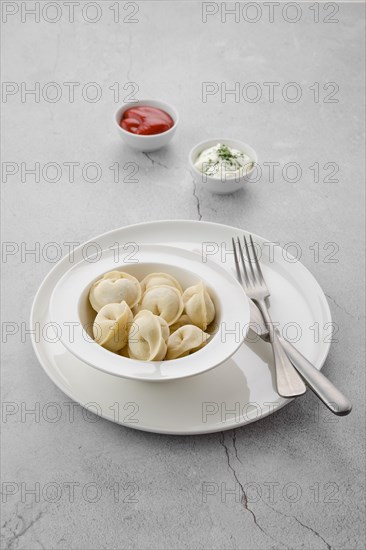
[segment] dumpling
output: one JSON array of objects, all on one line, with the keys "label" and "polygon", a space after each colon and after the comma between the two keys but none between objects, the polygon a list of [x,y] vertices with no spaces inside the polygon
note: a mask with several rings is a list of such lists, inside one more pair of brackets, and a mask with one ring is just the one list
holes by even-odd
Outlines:
[{"label": "dumpling", "polygon": [[168,328],[170,328],[170,334],[171,334],[181,327],[186,325],[190,325],[193,324],[192,321],[187,314],[183,313],[179,319],[172,325]]},{"label": "dumpling", "polygon": [[143,310],[138,313],[134,319],[128,335],[128,351],[130,358],[146,361],[160,361],[164,359],[167,349],[167,345],[164,336],[166,333],[167,326],[162,323],[158,316],[154,315],[151,311]]},{"label": "dumpling", "polygon": [[141,289],[139,281],[134,277],[127,273],[119,271],[112,271],[104,274],[103,278],[95,282],[92,286],[89,294],[89,298],[91,305],[95,311],[99,312],[104,305],[112,303],[120,303],[124,300],[130,308],[136,305],[139,301],[141,297]]},{"label": "dumpling", "polygon": [[206,330],[207,326],[215,319],[215,308],[211,298],[203,282],[199,282],[199,283],[186,289],[183,295],[183,300],[186,314],[188,315],[192,323],[203,330]]},{"label": "dumpling", "polygon": [[168,360],[186,356],[193,352],[194,352],[203,347],[206,343],[209,335],[196,326],[192,325],[185,325],[180,328],[171,335],[168,340],[166,359]]},{"label": "dumpling", "polygon": [[121,304],[115,303],[108,304],[103,306],[98,313],[93,324],[93,333],[95,341],[103,347],[110,351],[117,352],[126,346],[128,339],[128,331],[133,319],[132,311],[124,300]]},{"label": "dumpling", "polygon": [[160,324],[161,325],[162,335],[163,338],[166,343],[170,335],[170,331],[169,327],[167,323],[163,317],[157,316]]},{"label": "dumpling", "polygon": [[128,350],[128,346],[127,345],[121,350],[119,350],[118,353],[119,355],[124,357],[126,358],[130,358]]},{"label": "dumpling", "polygon": [[183,292],[182,288],[179,282],[172,276],[166,273],[151,273],[144,278],[141,282],[141,288],[143,293],[147,290],[153,287],[160,286],[171,286],[176,288],[180,291],[181,295]]},{"label": "dumpling", "polygon": [[180,291],[174,287],[169,286],[153,287],[147,290],[143,296],[139,309],[142,310],[149,310],[154,314],[162,317],[167,322],[169,326],[174,323],[181,316],[184,307],[182,297]]}]

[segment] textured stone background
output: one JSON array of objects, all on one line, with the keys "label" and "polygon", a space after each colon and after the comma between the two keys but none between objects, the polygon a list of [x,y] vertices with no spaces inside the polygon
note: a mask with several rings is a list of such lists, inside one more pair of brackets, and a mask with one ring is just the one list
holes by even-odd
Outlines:
[{"label": "textured stone background", "polygon": [[[311,394],[301,397],[273,417],[226,434],[189,437],[171,437],[138,432],[105,421],[85,422],[79,408],[72,424],[65,414],[57,424],[18,413],[3,419],[3,483],[13,483],[14,495],[3,495],[2,546],[11,549],[84,549],[167,548],[263,549],[275,548],[348,549],[365,548],[363,525],[364,315],[362,294],[364,234],[363,227],[363,48],[364,8],[362,4],[339,4],[338,23],[324,23],[333,10],[320,7],[320,23],[315,23],[311,4],[303,3],[300,21],[290,24],[278,11],[272,24],[265,10],[258,23],[228,21],[222,24],[219,13],[202,23],[200,2],[140,2],[136,23],[113,22],[112,2],[99,2],[102,18],[92,25],[81,14],[82,0],[71,24],[62,1],[62,17],[57,23],[21,21],[20,11],[3,23],[3,81],[28,84],[56,82],[62,85],[63,97],[54,103],[29,97],[22,103],[20,92],[5,98],[3,105],[3,162],[27,163],[99,162],[103,175],[98,183],[87,182],[76,168],[75,182],[70,182],[65,168],[59,181],[52,183],[27,175],[23,183],[19,173],[2,182],[3,240],[29,246],[85,240],[119,226],[155,219],[204,219],[243,227],[283,244],[293,241],[302,246],[302,260],[325,289],[339,333],[324,367],[325,374],[348,393],[355,405],[352,415],[343,419],[331,418]],[[265,170],[260,181],[231,196],[214,196],[193,185],[187,169],[187,152],[198,140],[222,135],[247,140],[258,152],[261,161],[281,163],[273,184]],[[181,114],[180,130],[169,148],[146,156],[123,148],[111,123],[116,106],[110,85],[119,82],[121,103],[129,90],[122,87],[131,80],[139,86],[138,98],[151,97],[172,101]],[[65,398],[40,369],[28,338],[23,343],[17,333],[3,347],[2,377],[4,401],[29,408],[51,402],[64,403]],[[16,253],[3,264],[3,321],[27,323],[33,295],[52,264]],[[202,82],[259,83],[264,97],[256,103],[232,99],[222,102],[218,93],[202,103]],[[39,482],[41,490],[49,483],[78,483],[73,503],[65,487],[59,501],[51,502],[52,494],[38,498],[21,492]],[[138,164],[138,183],[114,182],[111,166],[118,161],[121,180],[127,176],[126,161]],[[82,98],[80,89],[87,82],[97,82],[103,92],[101,100],[93,104]],[[284,100],[280,94],[284,84],[296,81],[301,88],[303,98],[294,104]],[[291,161],[302,166],[302,176],[296,184],[285,180],[281,169]],[[97,483],[103,494],[95,504],[81,492],[87,483]],[[324,83],[338,83],[337,103],[325,103]],[[326,181],[328,161],[339,163],[338,182]],[[269,102],[263,82],[280,82],[274,102]],[[73,103],[68,102],[64,82],[79,82]],[[220,490],[204,502],[201,489],[206,481]],[[326,261],[328,242],[337,243],[336,264]],[[312,167],[316,161],[321,165],[320,182],[314,182]],[[318,81],[321,95],[317,104],[309,87]],[[128,492],[137,487],[137,502],[123,502]],[[320,243],[319,261],[315,261],[310,245]],[[121,4],[121,19],[134,10]],[[224,489],[236,489],[236,494],[224,494]]]}]

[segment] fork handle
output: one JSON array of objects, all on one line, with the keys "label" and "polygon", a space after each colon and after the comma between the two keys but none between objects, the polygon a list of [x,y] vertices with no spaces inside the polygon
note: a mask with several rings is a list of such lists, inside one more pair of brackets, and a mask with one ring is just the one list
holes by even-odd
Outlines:
[{"label": "fork handle", "polygon": [[285,352],[280,341],[278,329],[274,328],[264,300],[257,300],[256,302],[262,314],[269,332],[270,341],[272,345],[275,367],[277,391],[280,396],[288,398],[298,396],[304,394],[306,390],[306,386]]},{"label": "fork handle", "polygon": [[348,398],[339,390],[298,351],[294,346],[282,337],[279,338],[287,354],[302,377],[310,388],[322,401],[329,409],[330,411],[339,416],[344,416],[350,413],[352,409],[352,405]]}]

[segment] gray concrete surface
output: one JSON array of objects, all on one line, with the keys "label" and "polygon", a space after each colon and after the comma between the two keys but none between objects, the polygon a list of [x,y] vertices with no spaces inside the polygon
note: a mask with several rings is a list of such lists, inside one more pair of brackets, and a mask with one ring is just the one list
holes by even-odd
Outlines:
[{"label": "gray concrete surface", "polygon": [[[302,3],[299,21],[288,23],[300,14],[277,7],[271,24],[266,7],[256,24],[245,21],[256,14],[241,12],[237,23],[232,16],[222,23],[220,11],[203,22],[200,2],[139,2],[139,11],[120,3],[120,23],[113,22],[117,3],[97,2],[99,13],[82,1],[75,8],[75,21],[70,23],[66,5],[61,1],[59,14],[51,4],[37,22],[24,12],[20,2],[8,2],[7,13],[19,10],[3,22],[3,80],[12,94],[3,96],[3,164],[3,169],[18,172],[2,179],[3,241],[14,244],[14,254],[3,259],[2,318],[5,323],[28,323],[31,301],[51,263],[42,257],[21,256],[20,249],[55,243],[80,242],[116,227],[147,220],[184,218],[217,221],[245,228],[283,244],[295,241],[301,247],[303,263],[311,270],[325,290],[339,333],[324,367],[324,373],[348,393],[354,404],[354,412],[347,418],[331,418],[311,394],[297,400],[274,416],[234,432],[192,437],[173,437],[138,432],[106,421],[86,422],[78,408],[73,423],[65,413],[56,424],[21,413],[21,407],[32,408],[54,402],[64,407],[65,398],[40,369],[28,338],[22,343],[19,333],[9,337],[3,347],[2,376],[3,400],[15,408],[2,420],[3,548],[12,549],[210,549],[364,549],[364,366],[363,252],[364,248],[363,93],[364,56],[363,43],[364,6],[355,3],[319,6],[319,23],[311,3]],[[261,179],[232,196],[214,196],[193,185],[187,169],[187,152],[196,142],[212,136],[241,138],[257,149],[263,170]],[[122,89],[129,82],[136,82],[139,98],[154,97],[172,102],[180,112],[182,125],[169,148],[146,156],[123,148],[110,121],[117,104],[110,87],[119,82],[120,104],[132,88]],[[29,169],[37,161],[43,171],[48,162],[57,162],[63,170],[59,180],[51,184],[52,170],[36,182],[32,174],[21,175],[21,162]],[[221,99],[219,92],[202,101],[203,82],[216,82],[214,89],[239,83],[241,95],[237,103],[232,95]],[[100,164],[101,180],[93,184],[82,175],[81,167],[90,162]],[[86,83],[96,82],[103,95],[95,104],[82,97],[81,89],[93,95]],[[22,81],[30,89],[38,81],[41,91],[39,103],[30,94],[21,97]],[[137,163],[137,182],[128,182],[126,162]],[[70,181],[64,162],[78,162],[74,182]],[[295,177],[288,163],[298,163],[303,173],[297,182],[285,181]],[[74,103],[69,101],[66,82],[76,82]],[[63,95],[57,102],[49,102],[56,90],[49,83],[56,82]],[[276,82],[274,102],[268,100],[268,82]],[[267,162],[279,162],[271,184]],[[258,103],[242,97],[246,94],[263,93]],[[301,100],[292,103],[284,96],[302,92]],[[112,164],[119,163],[119,182],[115,183]],[[66,483],[78,484],[72,499]],[[38,482],[40,495],[26,493]],[[215,494],[204,497],[207,482]],[[102,493],[94,503],[93,487]],[[315,181],[316,162],[320,168],[319,181]],[[255,88],[243,88],[247,82],[256,82]],[[101,16],[95,24],[85,20]],[[296,89],[285,84],[296,81]],[[59,496],[54,487],[63,487]]]}]

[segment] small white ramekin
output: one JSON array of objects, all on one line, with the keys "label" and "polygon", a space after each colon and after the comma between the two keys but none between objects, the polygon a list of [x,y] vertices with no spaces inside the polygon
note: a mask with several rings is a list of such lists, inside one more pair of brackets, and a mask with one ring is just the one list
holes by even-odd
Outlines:
[{"label": "small white ramekin", "polygon": [[[194,146],[190,152],[188,157],[189,167],[190,171],[195,182],[201,185],[212,193],[221,194],[227,194],[232,193],[242,188],[246,182],[250,181],[255,171],[255,166],[258,161],[258,157],[256,151],[246,143],[238,140],[226,138],[213,138],[201,142]],[[236,178],[227,178],[224,180],[206,175],[197,169],[194,164],[201,152],[218,144],[219,143],[224,144],[228,146],[239,150],[247,154],[253,161],[254,165],[252,169],[244,175]]]}]

